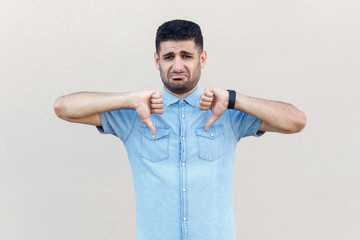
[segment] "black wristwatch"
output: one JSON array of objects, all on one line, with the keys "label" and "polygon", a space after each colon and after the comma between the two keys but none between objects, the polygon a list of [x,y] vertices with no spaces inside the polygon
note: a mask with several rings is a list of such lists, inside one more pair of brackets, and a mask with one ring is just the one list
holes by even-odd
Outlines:
[{"label": "black wristwatch", "polygon": [[229,92],[229,96],[228,109],[234,109],[236,98],[236,91],[232,90],[226,90]]}]

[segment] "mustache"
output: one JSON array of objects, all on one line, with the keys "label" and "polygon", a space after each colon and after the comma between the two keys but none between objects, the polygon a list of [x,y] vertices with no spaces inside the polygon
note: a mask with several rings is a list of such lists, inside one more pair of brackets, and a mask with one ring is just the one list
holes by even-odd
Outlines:
[{"label": "mustache", "polygon": [[188,73],[190,72],[184,71],[177,72],[173,71],[168,74],[168,78],[169,78],[174,74],[185,74],[189,79],[190,74]]}]

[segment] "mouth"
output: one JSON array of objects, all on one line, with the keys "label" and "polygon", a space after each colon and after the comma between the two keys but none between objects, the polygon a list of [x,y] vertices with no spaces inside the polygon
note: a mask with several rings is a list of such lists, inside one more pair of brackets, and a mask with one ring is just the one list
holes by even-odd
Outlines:
[{"label": "mouth", "polygon": [[188,77],[189,76],[185,73],[172,73],[174,74],[170,74],[169,77],[170,78],[177,81],[182,80]]}]

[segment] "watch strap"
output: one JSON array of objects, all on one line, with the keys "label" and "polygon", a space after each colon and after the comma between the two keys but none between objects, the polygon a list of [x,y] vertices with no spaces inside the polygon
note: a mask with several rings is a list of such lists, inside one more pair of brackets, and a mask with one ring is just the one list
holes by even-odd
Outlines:
[{"label": "watch strap", "polygon": [[236,98],[236,92],[233,90],[226,90],[229,92],[229,96],[228,109],[234,109]]}]

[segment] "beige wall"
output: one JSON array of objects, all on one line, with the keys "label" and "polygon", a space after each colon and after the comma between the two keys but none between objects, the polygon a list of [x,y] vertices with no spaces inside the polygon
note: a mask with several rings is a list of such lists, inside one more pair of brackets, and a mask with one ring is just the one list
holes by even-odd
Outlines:
[{"label": "beige wall", "polygon": [[0,221],[0,240],[100,240],[135,239],[135,200],[129,164],[122,143],[112,136],[101,136],[94,127],[68,123],[57,119],[51,107],[57,96],[78,91],[136,91],[152,88],[162,89],[162,85],[153,62],[154,38],[157,27],[165,21],[177,18],[192,20],[201,25],[205,40],[205,48],[208,52],[208,66],[204,69],[200,85],[201,91],[208,85],[234,89],[248,95],[292,103],[307,113],[308,124],[304,131],[295,135],[268,133],[262,138],[246,138],[239,143],[236,160],[234,195],[237,237],[244,240],[360,240],[360,153],[359,128],[356,122],[359,118],[360,20],[360,1],[305,0],[301,1],[274,0],[270,1],[132,1],[88,1],[0,0]]}]

